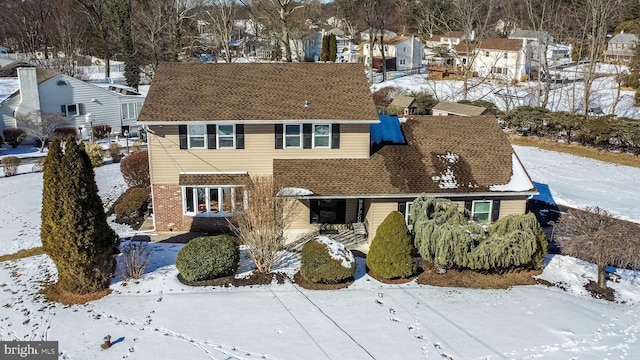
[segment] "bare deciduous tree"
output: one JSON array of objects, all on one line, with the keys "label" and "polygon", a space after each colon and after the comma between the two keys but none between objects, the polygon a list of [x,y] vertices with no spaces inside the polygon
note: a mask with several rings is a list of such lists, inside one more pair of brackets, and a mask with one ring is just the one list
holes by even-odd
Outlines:
[{"label": "bare deciduous tree", "polygon": [[236,14],[235,0],[211,0],[211,5],[212,9],[206,12],[210,19],[211,20],[217,46],[221,48],[224,51],[226,63],[230,63],[232,60],[231,52],[229,43],[233,34]]},{"label": "bare deciduous tree", "polygon": [[584,210],[571,210],[561,217],[560,221],[556,225],[556,237],[562,248],[562,253],[595,263],[598,268],[598,276],[597,283],[600,288],[606,289],[606,274],[605,270],[607,265],[626,267],[630,266],[636,268],[640,266],[640,231],[636,225],[614,218],[605,210],[598,207],[588,207]]},{"label": "bare deciduous tree", "polygon": [[283,247],[285,240],[284,233],[298,215],[296,210],[298,201],[295,197],[281,193],[282,187],[270,176],[257,176],[252,178],[247,187],[246,210],[238,213],[230,222],[232,228],[237,235],[241,243],[247,246],[251,257],[257,266],[257,271],[263,273],[269,272],[276,261],[278,253]]},{"label": "bare deciduous tree", "polygon": [[24,129],[28,134],[36,137],[40,142],[40,151],[42,154],[48,138],[53,132],[57,128],[67,123],[66,119],[61,114],[49,113],[42,113],[38,112],[32,112],[25,115],[16,115],[16,121],[20,128]]}]

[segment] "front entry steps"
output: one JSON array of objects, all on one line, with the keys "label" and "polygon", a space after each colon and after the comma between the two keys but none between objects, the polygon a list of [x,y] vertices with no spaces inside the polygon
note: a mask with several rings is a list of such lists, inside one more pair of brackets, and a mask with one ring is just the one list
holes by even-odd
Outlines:
[{"label": "front entry steps", "polygon": [[365,224],[361,223],[354,223],[352,224],[345,224],[335,225],[323,224],[320,229],[306,234],[300,238],[289,244],[285,245],[285,249],[291,251],[300,252],[303,246],[307,242],[316,238],[319,236],[326,236],[345,245],[349,249],[356,248],[365,243],[367,243],[367,233]]}]

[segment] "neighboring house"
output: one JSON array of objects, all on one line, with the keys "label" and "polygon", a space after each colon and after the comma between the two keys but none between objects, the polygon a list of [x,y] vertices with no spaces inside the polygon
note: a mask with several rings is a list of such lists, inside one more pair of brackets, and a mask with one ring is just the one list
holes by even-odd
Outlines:
[{"label": "neighboring house", "polygon": [[384,37],[382,47],[378,39],[373,45],[373,52],[370,51],[370,43],[361,43],[365,64],[369,64],[370,61],[373,61],[373,67],[378,70],[382,70],[382,49],[384,49],[384,53],[387,66],[386,70],[390,71],[397,70],[406,70],[422,67],[422,60],[423,44],[416,36],[399,36],[395,37]]},{"label": "neighboring house", "polygon": [[[304,58],[307,60],[316,61],[320,61],[322,52],[322,47],[323,37],[327,35],[334,34],[336,37],[336,51],[337,57],[336,62],[343,62],[347,61],[345,55],[349,54],[351,49],[354,45],[350,38],[340,29],[336,28],[322,28],[318,31],[316,31],[303,40],[304,54]],[[343,59],[339,59],[341,55]]]},{"label": "neighboring house", "polygon": [[397,110],[397,114],[412,115],[415,113],[417,107],[416,102],[414,97],[408,96],[401,94],[397,94],[392,101],[389,106],[394,108]]},{"label": "neighboring house", "polygon": [[531,67],[531,56],[525,39],[486,38],[479,44],[475,50],[475,57],[472,66],[474,71],[481,77],[488,76],[505,80],[511,80],[522,81],[526,80]]},{"label": "neighboring house", "polygon": [[65,120],[63,127],[73,127],[79,129],[83,138],[88,136],[88,128],[93,125],[110,125],[113,133],[122,133],[126,131],[137,133],[137,117],[145,98],[131,89],[113,85],[105,85],[106,88],[82,81],[54,71],[32,67],[20,67],[16,69],[19,85],[19,89],[0,103],[0,129],[21,127],[16,118],[44,114],[61,114]]},{"label": "neighboring house", "polygon": [[0,53],[9,53],[10,49],[6,47],[0,45]]},{"label": "neighboring house", "polygon": [[638,37],[634,34],[621,32],[610,39],[608,43],[607,48],[605,55],[605,59],[609,61],[620,62],[626,62],[635,56],[635,49],[637,45],[638,41]]},{"label": "neighboring house", "polygon": [[468,117],[473,116],[487,115],[491,114],[489,110],[485,108],[466,104],[453,103],[449,102],[439,102],[432,108],[432,112],[434,116],[464,116]]},{"label": "neighboring house", "polygon": [[[219,64],[161,63],[158,68],[139,119],[148,131],[149,154],[155,229],[159,231],[209,231],[228,226],[227,218],[244,208],[248,198],[245,187],[251,176],[270,175],[290,189],[287,193],[298,198],[299,214],[286,234],[290,241],[314,231],[354,223],[367,223],[369,241],[373,238],[380,223],[392,210],[399,210],[408,217],[411,202],[421,194],[450,198],[469,210],[476,221],[489,222],[508,215],[524,213],[527,196],[536,194],[536,190],[494,117],[431,117],[408,121],[401,125],[396,118],[387,117],[384,123],[379,120],[361,64],[273,63]],[[395,127],[394,137],[388,138],[389,131],[379,131],[378,126]]]}]

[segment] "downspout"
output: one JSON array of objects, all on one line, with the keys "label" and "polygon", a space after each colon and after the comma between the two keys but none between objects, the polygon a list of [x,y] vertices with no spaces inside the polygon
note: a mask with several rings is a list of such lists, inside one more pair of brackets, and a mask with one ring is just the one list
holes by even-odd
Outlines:
[{"label": "downspout", "polygon": [[153,208],[152,223],[153,221],[153,231],[156,231],[156,221],[155,216],[156,202],[156,198],[154,194],[153,168],[151,165],[151,151],[150,140],[150,134],[155,136],[155,132],[150,131],[149,126],[143,123],[142,127],[147,133],[147,145],[148,157],[149,167],[150,183]]}]

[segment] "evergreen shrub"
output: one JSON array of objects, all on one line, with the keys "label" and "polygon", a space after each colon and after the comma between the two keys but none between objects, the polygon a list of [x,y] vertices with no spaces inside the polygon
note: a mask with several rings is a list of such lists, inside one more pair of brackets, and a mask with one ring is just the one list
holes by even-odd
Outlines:
[{"label": "evergreen shrub", "polygon": [[132,225],[140,225],[144,218],[150,199],[150,188],[129,188],[120,200],[114,207],[114,212],[116,216],[116,222]]},{"label": "evergreen shrub", "polygon": [[89,157],[90,160],[93,167],[99,167],[104,165],[104,151],[102,145],[98,143],[90,143],[84,145],[85,151]]},{"label": "evergreen shrub", "polygon": [[121,160],[120,165],[120,169],[125,181],[129,187],[150,187],[150,181],[148,157],[148,150],[142,150],[135,152]]},{"label": "evergreen shrub", "polygon": [[323,237],[307,242],[304,246],[301,253],[301,263],[300,274],[307,280],[317,283],[341,283],[348,279],[353,277],[356,269],[356,263],[352,253],[342,244],[325,237]]},{"label": "evergreen shrub", "polygon": [[21,162],[21,158],[14,156],[6,156],[2,158],[1,163],[5,176],[6,177],[15,176],[17,173],[18,168]]},{"label": "evergreen shrub", "polygon": [[417,267],[413,260],[412,255],[413,247],[411,243],[411,239],[405,221],[404,216],[397,211],[392,211],[378,227],[366,258],[367,265],[372,272],[387,279],[402,278],[409,277],[416,273]]},{"label": "evergreen shrub", "polygon": [[119,163],[121,158],[121,156],[120,147],[118,143],[111,143],[109,147],[109,151],[110,159],[111,157],[113,163]]},{"label": "evergreen shrub", "polygon": [[3,129],[4,141],[13,148],[16,148],[26,137],[27,133],[24,129],[14,128]]},{"label": "evergreen shrub", "polygon": [[193,239],[184,246],[179,252],[176,259],[176,266],[182,278],[188,281],[201,281],[234,275],[238,268],[240,256],[239,247],[236,241],[235,237],[227,235],[219,235],[217,236],[205,236]]}]

